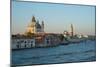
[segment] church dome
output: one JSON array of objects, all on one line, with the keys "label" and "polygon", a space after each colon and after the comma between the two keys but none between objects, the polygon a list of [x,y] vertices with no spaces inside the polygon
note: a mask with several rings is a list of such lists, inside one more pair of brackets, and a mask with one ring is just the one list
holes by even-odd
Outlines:
[{"label": "church dome", "polygon": [[34,23],[32,21],[28,26],[30,27],[34,27]]},{"label": "church dome", "polygon": [[32,18],[32,22],[36,22],[36,20],[34,16]]},{"label": "church dome", "polygon": [[36,22],[35,17],[33,15],[31,22],[32,23],[29,23],[28,27],[34,27]]}]

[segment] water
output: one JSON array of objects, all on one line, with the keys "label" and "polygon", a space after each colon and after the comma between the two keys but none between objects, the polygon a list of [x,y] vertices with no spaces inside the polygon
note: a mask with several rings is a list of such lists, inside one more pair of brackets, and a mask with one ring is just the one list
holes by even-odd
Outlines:
[{"label": "water", "polygon": [[56,47],[48,48],[38,48],[26,49],[22,50],[12,51],[12,57],[11,55],[12,59],[11,60],[13,65],[27,65],[34,64],[32,65],[36,64],[34,65],[39,64],[44,64],[59,63],[63,63],[76,62],[95,61],[96,59],[96,45],[95,41],[86,41],[88,42],[84,42],[73,44],[65,45],[61,45]]}]

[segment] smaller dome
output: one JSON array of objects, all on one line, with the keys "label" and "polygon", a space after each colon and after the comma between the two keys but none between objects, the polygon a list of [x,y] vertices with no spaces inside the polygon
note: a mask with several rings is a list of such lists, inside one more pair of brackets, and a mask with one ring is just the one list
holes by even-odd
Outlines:
[{"label": "smaller dome", "polygon": [[38,23],[36,23],[36,28],[41,28],[41,25]]}]

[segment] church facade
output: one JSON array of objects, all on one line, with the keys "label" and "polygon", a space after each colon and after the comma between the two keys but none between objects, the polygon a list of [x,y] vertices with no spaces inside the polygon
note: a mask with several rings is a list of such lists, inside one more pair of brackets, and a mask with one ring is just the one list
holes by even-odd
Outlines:
[{"label": "church facade", "polygon": [[32,19],[27,28],[27,31],[25,32],[34,34],[43,33],[44,33],[44,21],[41,22],[41,25],[38,20],[37,21],[33,15]]}]

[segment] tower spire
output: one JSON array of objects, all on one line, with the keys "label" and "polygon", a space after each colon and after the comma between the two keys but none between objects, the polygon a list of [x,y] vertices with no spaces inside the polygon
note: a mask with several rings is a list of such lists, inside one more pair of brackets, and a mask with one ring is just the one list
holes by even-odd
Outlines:
[{"label": "tower spire", "polygon": [[74,34],[73,29],[73,24],[71,24],[71,36],[73,37]]},{"label": "tower spire", "polygon": [[42,21],[41,27],[42,25],[42,30],[44,33],[44,21]]},{"label": "tower spire", "polygon": [[32,22],[36,22],[36,20],[34,16],[32,18]]}]

